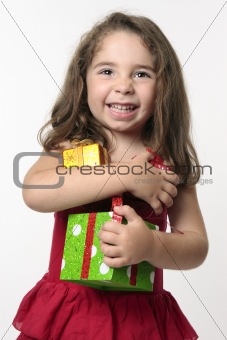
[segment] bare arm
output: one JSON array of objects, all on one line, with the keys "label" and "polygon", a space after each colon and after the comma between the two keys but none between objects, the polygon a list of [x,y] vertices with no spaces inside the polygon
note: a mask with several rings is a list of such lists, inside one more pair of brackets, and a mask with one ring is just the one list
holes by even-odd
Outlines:
[{"label": "bare arm", "polygon": [[150,230],[132,208],[128,206],[117,207],[115,210],[119,214],[124,216],[128,221],[127,226],[111,221],[105,223],[100,233],[101,245],[101,249],[105,256],[105,260],[106,264],[112,267],[118,267],[138,263],[142,261],[147,261],[156,267],[160,268],[185,270],[199,266],[205,260],[208,250],[208,242],[203,219],[201,213],[197,199],[195,187],[179,188],[177,197],[174,198],[174,204],[169,210],[169,217],[171,225],[183,233],[181,234],[176,232],[168,233]]},{"label": "bare arm", "polygon": [[[26,204],[32,209],[43,212],[57,211],[66,209],[97,201],[111,196],[123,193],[126,189],[117,176],[112,176],[108,173],[108,169],[101,175],[96,175],[93,170],[88,176],[85,171],[81,173],[80,169],[75,167],[69,170],[61,166],[59,168],[59,162],[57,157],[47,156],[41,156],[34,165],[33,165],[25,176],[24,183],[27,187],[23,191],[23,197]],[[27,186],[34,186],[35,184],[36,188],[32,187],[30,188]],[[112,167],[109,172],[114,170]],[[59,182],[61,176],[62,182]],[[60,186],[56,184],[61,183]]]},{"label": "bare arm", "polygon": [[150,252],[148,259],[159,267],[173,269],[190,269],[199,266],[206,258],[208,250],[208,240],[203,219],[198,202],[195,187],[179,188],[177,197],[175,197],[173,206],[168,210],[170,225],[182,232],[183,234],[177,232],[173,232],[170,234],[160,232],[156,232],[153,241],[154,253]]},{"label": "bare arm", "polygon": [[[150,167],[148,161],[152,156],[149,152],[144,152],[139,156],[135,157],[132,161],[118,164],[112,163],[101,167],[101,171],[97,171],[94,167],[86,168],[81,168],[75,167],[69,170],[59,166],[59,162],[57,157],[49,156],[41,156],[28,172],[24,180],[25,186],[37,186],[23,189],[23,194],[24,200],[29,207],[35,210],[44,212],[57,211],[101,200],[112,196],[121,194],[127,191],[148,202],[155,210],[159,214],[162,210],[162,203],[169,207],[173,204],[172,198],[177,194],[176,185],[178,178],[175,174],[167,175],[164,170],[160,176],[160,170],[154,168],[150,171],[145,170],[146,166]],[[124,165],[129,173],[125,175],[124,172],[117,170]],[[61,185],[56,185],[59,181],[59,174],[62,180]],[[113,173],[116,169],[116,174]]]}]

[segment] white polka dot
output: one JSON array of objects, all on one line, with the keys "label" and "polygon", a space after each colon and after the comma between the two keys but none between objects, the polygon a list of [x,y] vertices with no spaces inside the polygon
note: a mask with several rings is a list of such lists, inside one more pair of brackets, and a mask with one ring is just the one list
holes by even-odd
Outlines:
[{"label": "white polka dot", "polygon": [[95,256],[97,252],[97,247],[93,245],[92,246],[91,257]]},{"label": "white polka dot", "polygon": [[130,279],[131,275],[131,267],[130,265],[127,269],[127,275]]},{"label": "white polka dot", "polygon": [[152,283],[154,283],[154,280],[155,272],[151,272],[150,277],[151,284]]},{"label": "white polka dot", "polygon": [[113,215],[113,211],[110,211],[109,214],[109,215],[112,219]]},{"label": "white polka dot", "polygon": [[82,228],[81,225],[77,224],[73,227],[73,234],[74,236],[78,236],[81,232]]},{"label": "white polka dot", "polygon": [[63,270],[65,266],[65,261],[66,260],[62,259],[61,270]]},{"label": "white polka dot", "polygon": [[103,262],[100,266],[100,273],[103,274],[107,274],[110,268],[109,266],[108,266],[104,263]]},{"label": "white polka dot", "polygon": [[159,226],[157,225],[155,225],[156,230],[159,230]]}]

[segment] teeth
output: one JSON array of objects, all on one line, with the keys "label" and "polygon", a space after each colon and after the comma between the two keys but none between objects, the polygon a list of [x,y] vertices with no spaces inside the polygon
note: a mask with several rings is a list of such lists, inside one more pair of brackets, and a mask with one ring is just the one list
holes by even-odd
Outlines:
[{"label": "teeth", "polygon": [[110,104],[110,108],[112,109],[121,110],[119,111],[129,112],[135,109],[135,106],[117,105],[119,104]]}]

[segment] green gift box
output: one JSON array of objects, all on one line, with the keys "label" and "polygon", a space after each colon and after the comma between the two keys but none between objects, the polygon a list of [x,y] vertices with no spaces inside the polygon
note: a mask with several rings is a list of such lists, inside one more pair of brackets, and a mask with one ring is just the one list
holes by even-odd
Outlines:
[{"label": "green gift box", "polygon": [[[112,211],[108,212],[95,212],[79,214],[69,214],[67,227],[60,279],[69,281],[96,288],[109,290],[148,291],[152,291],[155,273],[155,268],[147,262],[142,262],[138,264],[116,268],[108,267],[103,261],[104,256],[100,249],[99,242],[98,233],[105,221],[112,220],[123,223],[127,229],[127,221]],[[112,202],[112,206],[119,204],[119,198],[113,198]],[[156,230],[156,226],[151,223],[145,222],[150,229]],[[117,204],[115,199],[118,199]]]}]

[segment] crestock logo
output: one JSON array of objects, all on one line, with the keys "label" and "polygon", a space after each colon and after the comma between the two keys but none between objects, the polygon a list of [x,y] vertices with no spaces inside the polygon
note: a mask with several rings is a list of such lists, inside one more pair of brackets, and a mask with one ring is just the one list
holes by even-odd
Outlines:
[{"label": "crestock logo", "polygon": [[140,175],[150,173],[155,176],[157,174],[151,170],[155,167],[147,162],[144,162],[144,167],[140,165],[135,165],[129,166],[124,164],[116,165],[109,164],[91,166],[89,165],[80,166],[80,167],[76,165],[74,166],[67,167],[63,165],[60,165],[56,167],[56,173],[59,175],[67,175],[67,174],[71,175],[73,170],[76,169],[83,175],[92,175],[90,174],[99,175],[103,175],[106,173],[110,175],[122,175],[122,176],[131,174],[134,175]]},{"label": "crestock logo", "polygon": [[13,179],[16,186],[20,188],[27,189],[56,189],[61,187],[64,183],[64,177],[62,176],[58,176],[58,182],[54,184],[49,185],[45,185],[39,184],[40,185],[30,184],[23,184],[20,180],[20,172],[19,170],[20,166],[20,162],[22,158],[29,157],[50,156],[54,157],[58,159],[59,164],[61,164],[62,160],[61,156],[59,153],[53,152],[22,152],[18,154],[14,157],[13,164]]},{"label": "crestock logo", "polygon": [[[176,167],[172,166],[170,171],[168,168],[162,170],[162,171],[155,169],[155,166],[145,162],[144,166],[140,165],[135,165],[129,166],[125,164],[114,165],[110,164],[90,166],[88,165],[80,166],[73,166],[67,167],[62,164],[62,155],[56,152],[21,152],[15,156],[13,163],[13,179],[16,186],[20,188],[27,189],[56,189],[62,187],[64,183],[64,176],[71,175],[74,170],[78,170],[81,175],[100,175],[109,174],[110,176],[115,175],[125,176],[130,174],[138,177],[134,177],[134,183],[139,184],[145,184],[154,183],[162,179],[156,176],[161,174],[165,171],[167,175],[173,175],[175,172],[179,175],[185,175],[189,170],[188,166],[184,166]],[[28,157],[40,157],[39,156],[46,157],[44,156],[54,157],[58,159],[58,164],[55,169],[55,173],[58,179],[57,183],[53,184],[25,184],[20,181],[20,162],[23,158]],[[202,165],[198,165],[193,167],[192,172],[197,172],[198,169],[203,176],[208,168],[209,175],[212,175],[212,167],[208,165],[200,166]],[[212,184],[213,180],[209,178],[204,179],[200,179],[198,183],[202,185],[207,184]],[[151,176],[144,178],[137,178],[141,175],[148,175],[146,174],[156,175],[155,177]]]}]

